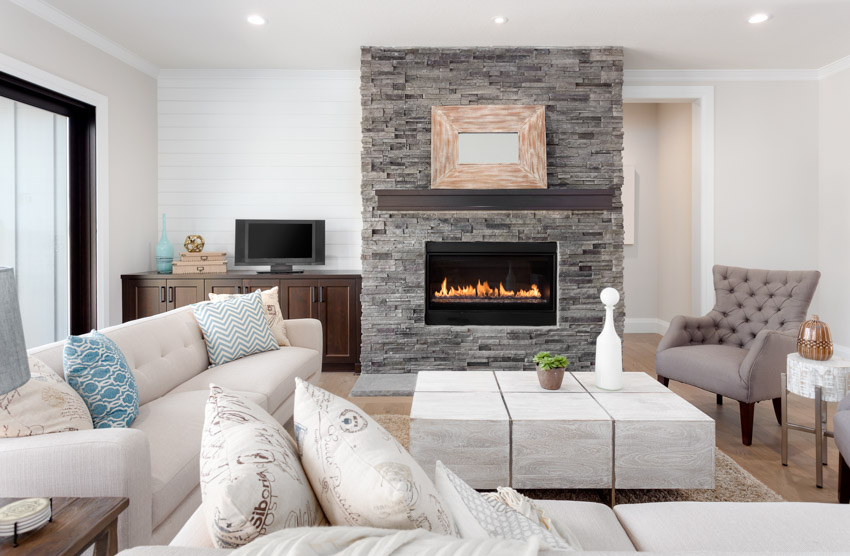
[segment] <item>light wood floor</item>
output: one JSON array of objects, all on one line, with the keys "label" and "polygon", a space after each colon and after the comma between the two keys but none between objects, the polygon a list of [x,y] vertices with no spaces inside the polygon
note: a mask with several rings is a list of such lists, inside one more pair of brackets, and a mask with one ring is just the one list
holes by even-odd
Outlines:
[{"label": "light wood floor", "polygon": [[[828,438],[828,466],[824,467],[824,489],[815,487],[815,435],[789,430],[789,466],[783,467],[780,460],[780,431],[770,401],[756,405],[753,445],[748,447],[741,444],[740,431],[740,417],[738,403],[726,398],[723,405],[717,405],[714,394],[683,384],[671,382],[671,389],[715,420],[717,446],[769,487],[789,501],[806,501],[835,503],[837,499],[837,451],[833,440]],[[624,338],[624,366],[627,371],[640,371],[655,376],[655,349],[662,336],[655,334],[627,334]],[[409,414],[412,397],[357,397],[347,398],[371,414],[391,413],[396,414]],[[353,372],[328,372],[323,375],[319,386],[346,398],[357,378]],[[810,426],[814,426],[814,401],[789,394],[789,421]],[[832,418],[837,404],[829,404],[829,429],[832,430]]]}]

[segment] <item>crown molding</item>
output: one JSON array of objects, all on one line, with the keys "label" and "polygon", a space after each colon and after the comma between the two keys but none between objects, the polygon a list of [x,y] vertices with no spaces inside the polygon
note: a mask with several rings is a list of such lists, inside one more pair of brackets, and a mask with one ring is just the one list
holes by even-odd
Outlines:
[{"label": "crown molding", "polygon": [[801,81],[818,80],[820,70],[769,70],[756,69],[752,70],[624,70],[624,81],[628,83],[688,82],[749,81]]},{"label": "crown molding", "polygon": [[[139,55],[113,41],[42,0],[10,0],[11,2],[93,46],[152,77],[167,77],[212,75],[218,72],[218,77],[228,73],[234,77],[261,78],[294,76],[289,70],[160,70],[156,65]],[[820,80],[850,68],[850,55],[817,69],[805,70],[784,69],[698,70],[689,69],[679,70],[624,70],[624,83],[695,82],[774,81],[815,81]],[[360,74],[355,70],[340,70],[340,76],[345,75],[349,72]],[[306,74],[312,70],[294,70]],[[317,70],[313,76],[321,75],[321,70]]]},{"label": "crown molding", "polygon": [[849,55],[824,66],[817,70],[819,79],[823,79],[845,70],[850,69],[850,55]]},{"label": "crown molding", "polygon": [[149,61],[98,33],[94,30],[52,6],[40,0],[9,0],[13,3],[78,38],[138,70],[154,78],[158,76],[159,68]]}]

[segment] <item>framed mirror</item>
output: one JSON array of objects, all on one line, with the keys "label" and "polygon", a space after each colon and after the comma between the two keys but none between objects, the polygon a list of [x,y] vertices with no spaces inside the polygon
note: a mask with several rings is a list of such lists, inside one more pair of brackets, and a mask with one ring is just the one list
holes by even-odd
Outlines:
[{"label": "framed mirror", "polygon": [[547,187],[546,166],[545,106],[480,105],[476,106],[432,106],[431,187],[443,189],[534,189]]}]

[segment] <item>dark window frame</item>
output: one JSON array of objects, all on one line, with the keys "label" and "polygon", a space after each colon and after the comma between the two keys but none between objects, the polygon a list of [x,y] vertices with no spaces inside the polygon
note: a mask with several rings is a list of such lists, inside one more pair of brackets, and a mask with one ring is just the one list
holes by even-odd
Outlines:
[{"label": "dark window frame", "polygon": [[69,308],[70,316],[69,329],[71,334],[82,334],[96,327],[97,302],[96,188],[96,108],[81,101],[0,71],[0,96],[69,118],[69,199]]}]

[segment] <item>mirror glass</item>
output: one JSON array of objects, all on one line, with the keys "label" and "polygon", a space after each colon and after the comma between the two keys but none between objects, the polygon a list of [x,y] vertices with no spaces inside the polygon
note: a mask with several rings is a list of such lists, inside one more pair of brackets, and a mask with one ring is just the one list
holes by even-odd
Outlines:
[{"label": "mirror glass", "polygon": [[518,132],[508,133],[458,133],[458,164],[515,164],[519,162],[519,153]]}]

